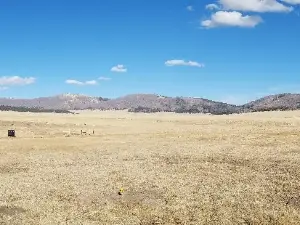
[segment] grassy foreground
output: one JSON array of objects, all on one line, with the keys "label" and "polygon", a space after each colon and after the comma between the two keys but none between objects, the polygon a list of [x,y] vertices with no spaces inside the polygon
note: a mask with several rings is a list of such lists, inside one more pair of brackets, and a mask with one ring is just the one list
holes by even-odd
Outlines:
[{"label": "grassy foreground", "polygon": [[[170,113],[142,114],[123,112],[90,112],[86,111],[79,114],[63,114],[0,112],[0,224],[124,224],[129,225],[192,224],[300,224],[300,112],[271,112],[223,116],[195,115],[182,115]],[[7,138],[7,129],[15,129],[17,138]],[[119,188],[124,188],[123,195],[118,195]],[[87,135],[79,135],[82,129]]]}]

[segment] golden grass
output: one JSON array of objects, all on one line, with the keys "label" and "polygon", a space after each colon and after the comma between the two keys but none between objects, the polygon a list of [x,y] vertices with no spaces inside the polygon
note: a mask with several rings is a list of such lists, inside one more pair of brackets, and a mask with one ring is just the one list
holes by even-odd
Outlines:
[{"label": "golden grass", "polygon": [[[0,224],[126,224],[130,225],[183,224],[300,224],[300,112],[271,112],[224,116],[196,115],[177,115],[170,113],[146,114],[132,114],[125,112],[92,112],[84,111],[77,115],[41,114],[6,112],[0,112]],[[7,138],[7,129],[16,129],[17,138]],[[94,130],[94,135],[80,135],[81,129],[90,133]],[[120,188],[124,188],[123,195],[118,194]]]}]

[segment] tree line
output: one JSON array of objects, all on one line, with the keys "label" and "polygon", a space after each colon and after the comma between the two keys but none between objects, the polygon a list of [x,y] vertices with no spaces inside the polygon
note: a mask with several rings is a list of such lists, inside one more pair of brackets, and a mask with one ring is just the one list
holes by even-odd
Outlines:
[{"label": "tree line", "polygon": [[17,106],[12,106],[0,105],[0,111],[8,111],[25,112],[42,113],[64,113],[73,114],[73,113],[67,110],[59,109],[47,109],[35,107],[31,107]]}]

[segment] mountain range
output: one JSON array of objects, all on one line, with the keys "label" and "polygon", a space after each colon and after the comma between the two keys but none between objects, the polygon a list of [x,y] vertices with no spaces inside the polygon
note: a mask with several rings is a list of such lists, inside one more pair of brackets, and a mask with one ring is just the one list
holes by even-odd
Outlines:
[{"label": "mountain range", "polygon": [[131,112],[155,112],[164,111],[182,113],[200,113],[225,114],[260,111],[281,110],[293,110],[300,109],[300,94],[283,93],[285,94],[270,95],[248,103],[243,105],[234,105],[202,98],[182,97],[170,97],[153,94],[134,94],[112,99],[75,94],[64,94],[48,97],[43,97],[28,99],[0,98],[0,105],[5,106],[18,107],[35,108],[57,110],[81,110],[86,109],[115,110],[124,110],[126,109]]}]

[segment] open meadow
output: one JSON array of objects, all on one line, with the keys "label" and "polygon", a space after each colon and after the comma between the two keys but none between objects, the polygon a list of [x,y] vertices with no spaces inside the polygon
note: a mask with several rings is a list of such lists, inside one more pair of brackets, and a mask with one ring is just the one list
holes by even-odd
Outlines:
[{"label": "open meadow", "polygon": [[[270,112],[220,116],[204,115],[188,115],[169,113],[145,114],[137,114],[120,111],[80,111],[79,114],[30,113],[0,112],[0,224],[87,224],[165,225],[226,224],[300,224],[300,111],[284,112]],[[7,129],[16,129],[16,138],[7,138]],[[117,194],[121,187],[125,190],[121,195]],[[81,130],[88,133],[81,136]]]}]

